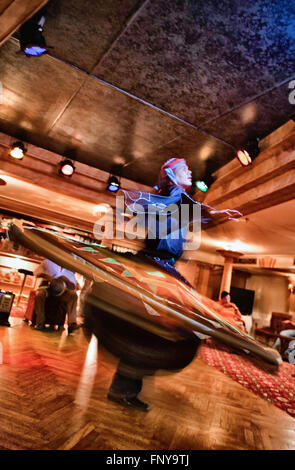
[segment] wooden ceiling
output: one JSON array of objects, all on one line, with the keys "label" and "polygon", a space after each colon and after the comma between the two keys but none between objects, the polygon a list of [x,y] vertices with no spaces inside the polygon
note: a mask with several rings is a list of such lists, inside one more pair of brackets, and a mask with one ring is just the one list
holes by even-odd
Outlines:
[{"label": "wooden ceiling", "polygon": [[267,1],[215,0],[188,1],[170,0],[122,0],[118,2],[107,0],[51,0],[48,4],[48,11],[44,34],[48,45],[53,46],[50,54],[37,58],[28,58],[19,52],[18,32],[0,47],[0,78],[3,90],[2,103],[0,107],[0,130],[30,143],[108,172],[118,172],[114,165],[123,164],[123,177],[148,185],[154,185],[161,163],[172,156],[186,157],[196,179],[212,173],[234,158],[236,148],[245,146],[251,139],[264,137],[290,119],[295,107],[289,103],[289,82],[295,78],[294,58],[295,46],[295,17],[293,5],[286,0]]}]

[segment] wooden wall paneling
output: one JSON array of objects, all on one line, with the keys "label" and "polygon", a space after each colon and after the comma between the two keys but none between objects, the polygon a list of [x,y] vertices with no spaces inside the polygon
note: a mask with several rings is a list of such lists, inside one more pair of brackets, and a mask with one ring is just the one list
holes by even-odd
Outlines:
[{"label": "wooden wall paneling", "polygon": [[231,285],[238,288],[242,288],[244,289],[246,288],[246,284],[247,278],[251,276],[251,273],[246,273],[248,272],[241,271],[234,269],[233,269]]}]

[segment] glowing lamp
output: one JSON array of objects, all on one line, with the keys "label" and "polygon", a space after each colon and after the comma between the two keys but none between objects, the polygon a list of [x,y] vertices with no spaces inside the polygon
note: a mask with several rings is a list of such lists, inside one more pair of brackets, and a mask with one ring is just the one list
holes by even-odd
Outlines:
[{"label": "glowing lamp", "polygon": [[238,150],[237,153],[237,157],[240,162],[242,165],[243,166],[247,166],[252,163],[251,157],[250,157],[249,153],[245,150]]},{"label": "glowing lamp", "polygon": [[110,176],[108,180],[107,188],[106,189],[111,192],[117,192],[120,188],[120,183],[117,177],[113,176]]},{"label": "glowing lamp", "polygon": [[33,46],[25,47],[24,52],[27,56],[39,56],[47,52],[47,49],[43,48],[39,46],[37,46],[31,45]]},{"label": "glowing lamp", "polygon": [[75,168],[71,160],[66,159],[60,163],[59,173],[63,175],[64,176],[71,177],[73,174],[75,170]]},{"label": "glowing lamp", "polygon": [[19,160],[23,159],[24,155],[26,152],[26,150],[24,145],[22,142],[18,141],[13,144],[9,152],[9,155],[14,158]]},{"label": "glowing lamp", "polygon": [[204,181],[197,181],[196,184],[196,186],[200,191],[205,192],[208,190],[208,187]]},{"label": "glowing lamp", "polygon": [[26,56],[40,56],[48,51],[45,39],[43,35],[43,27],[46,19],[44,14],[45,8],[41,10],[35,15],[20,27],[20,41],[21,51],[23,51]]}]

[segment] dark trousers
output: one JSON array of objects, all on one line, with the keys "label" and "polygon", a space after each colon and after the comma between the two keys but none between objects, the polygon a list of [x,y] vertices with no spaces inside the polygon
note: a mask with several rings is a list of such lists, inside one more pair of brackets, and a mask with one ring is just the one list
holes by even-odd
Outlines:
[{"label": "dark trousers", "polygon": [[142,388],[143,380],[143,376],[139,376],[138,371],[136,375],[127,375],[126,369],[127,371],[126,365],[121,361],[120,361],[115,374],[112,381],[109,391],[114,394],[118,396],[126,396],[130,398],[136,397],[140,392]]},{"label": "dark trousers", "polygon": [[68,289],[59,297],[50,295],[49,289],[46,285],[42,285],[37,291],[35,299],[35,309],[36,323],[37,327],[43,327],[46,322],[54,324],[59,324],[63,325],[66,314],[68,314],[68,323],[76,323],[76,313],[77,295],[75,291]]}]

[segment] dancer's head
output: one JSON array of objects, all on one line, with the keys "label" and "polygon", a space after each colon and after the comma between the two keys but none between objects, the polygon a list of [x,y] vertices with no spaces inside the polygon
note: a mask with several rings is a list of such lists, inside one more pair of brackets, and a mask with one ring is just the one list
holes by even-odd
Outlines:
[{"label": "dancer's head", "polygon": [[225,291],[223,291],[220,296],[222,303],[229,303],[231,299],[230,294],[229,292]]},{"label": "dancer's head", "polygon": [[182,187],[183,189],[187,190],[191,187],[192,181],[191,171],[188,168],[186,160],[181,158],[171,158],[163,164],[160,171],[158,187],[160,192],[165,192],[166,188],[173,185]]}]

